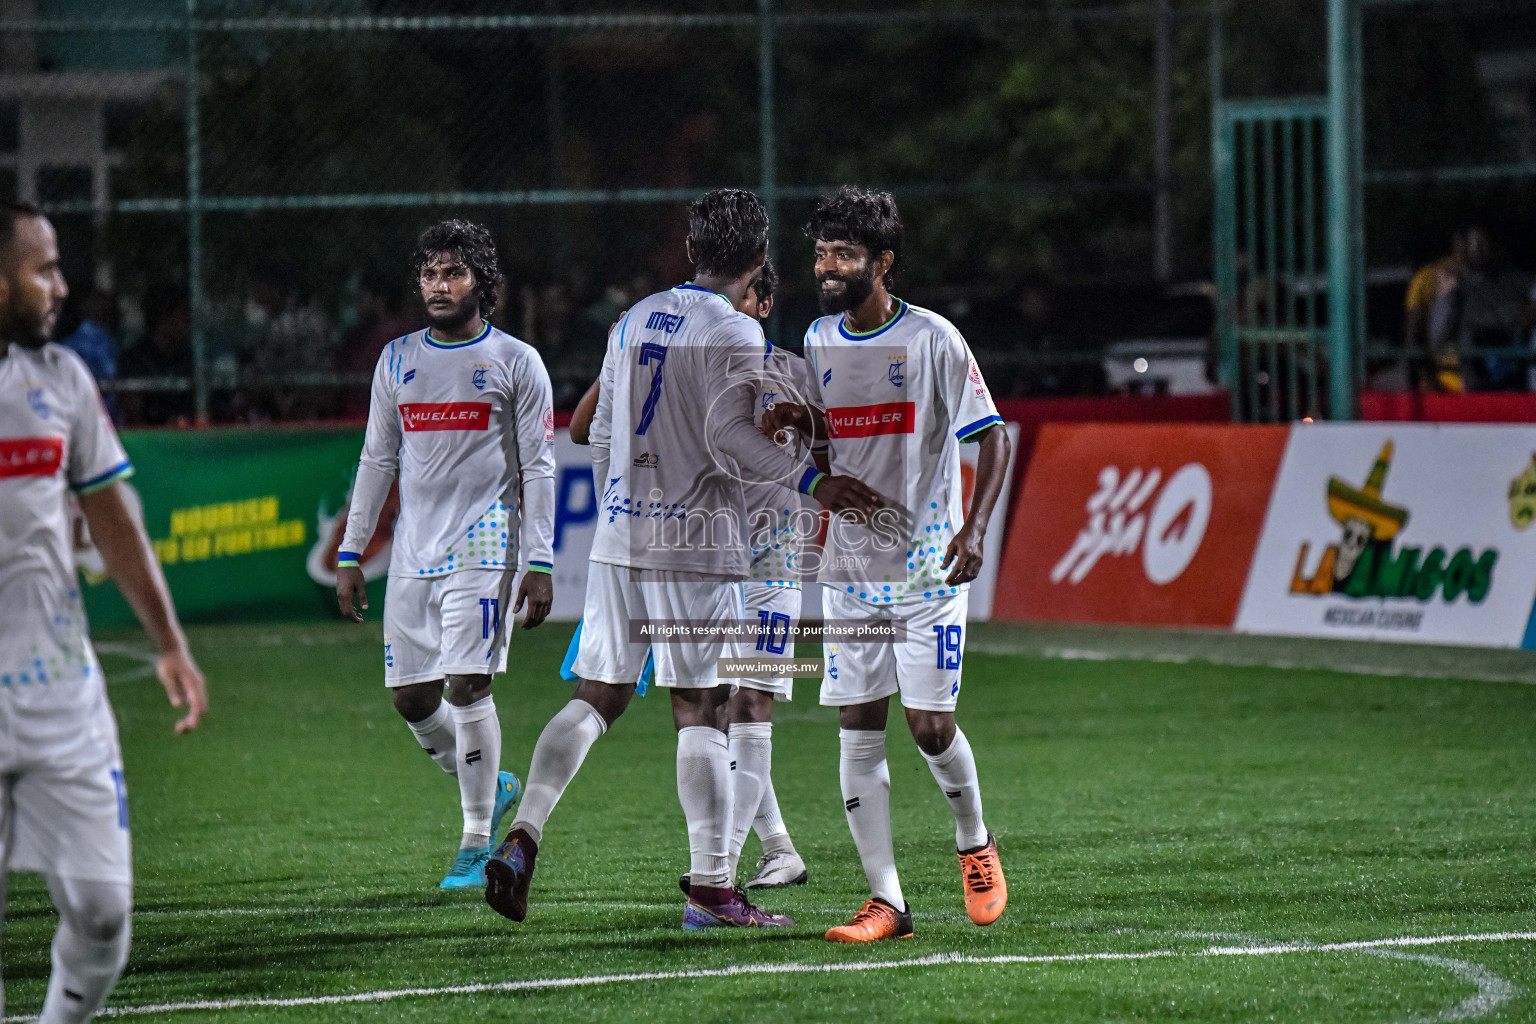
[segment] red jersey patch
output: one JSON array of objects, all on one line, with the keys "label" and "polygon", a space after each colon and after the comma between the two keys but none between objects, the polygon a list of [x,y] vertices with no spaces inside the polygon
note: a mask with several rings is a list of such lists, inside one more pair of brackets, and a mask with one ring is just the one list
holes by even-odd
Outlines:
[{"label": "red jersey patch", "polygon": [[829,434],[833,438],[853,438],[895,434],[910,434],[914,432],[914,402],[897,402],[858,407],[844,407],[829,409],[826,414]]},{"label": "red jersey patch", "polygon": [[51,476],[61,468],[64,449],[64,439],[56,437],[41,437],[6,440],[0,440],[0,478],[23,476]]},{"label": "red jersey patch", "polygon": [[409,432],[420,431],[484,431],[488,429],[491,404],[483,402],[451,402],[447,403],[403,403],[399,405],[404,430]]}]

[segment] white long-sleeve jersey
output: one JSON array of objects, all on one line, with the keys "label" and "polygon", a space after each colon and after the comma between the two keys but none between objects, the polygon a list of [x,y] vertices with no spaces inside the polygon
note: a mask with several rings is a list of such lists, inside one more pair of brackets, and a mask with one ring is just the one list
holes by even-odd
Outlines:
[{"label": "white long-sleeve jersey", "polygon": [[477,337],[457,344],[438,341],[422,330],[393,341],[382,352],[374,373],[367,430],[338,564],[357,565],[395,476],[400,479],[400,511],[394,532],[390,576],[428,578],[471,568],[527,568],[548,572],[552,566],[555,496],[554,432],[551,387],[546,369],[534,348],[488,325]]},{"label": "white long-sleeve jersey", "polygon": [[591,560],[629,567],[743,577],[748,569],[746,508],[742,480],[773,480],[805,493],[819,477],[815,469],[764,436],[754,421],[767,346],[757,321],[735,310],[724,296],[689,283],[637,302],[611,331],[601,377],[600,397],[591,428],[595,479],[600,482],[599,516]]}]

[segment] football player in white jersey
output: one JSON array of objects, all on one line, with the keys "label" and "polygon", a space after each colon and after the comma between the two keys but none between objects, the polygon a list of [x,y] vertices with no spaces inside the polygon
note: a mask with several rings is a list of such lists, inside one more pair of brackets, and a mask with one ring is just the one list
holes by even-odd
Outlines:
[{"label": "football player in white jersey", "polygon": [[[359,555],[369,542],[392,482],[400,476],[400,511],[394,534],[384,612],[384,668],[395,707],[429,756],[459,783],[463,823],[460,847],[441,888],[479,888],[501,816],[519,799],[521,785],[513,773],[500,771],[501,730],[491,692],[492,676],[505,671],[512,616],[526,605],[525,629],[537,626],[550,611],[555,496],[551,384],[535,349],[489,325],[501,276],[492,234],[482,226],[450,219],[423,232],[412,261],[430,326],[386,345],[375,370],[367,431],[338,562],[337,593],[343,615],[360,623],[367,601]],[[509,602],[517,569],[524,569],[514,602]]]},{"label": "football player in white jersey", "polygon": [[[730,758],[733,772],[733,815],[729,868],[733,881],[748,831],[756,831],[763,850],[753,877],[744,885],[748,890],[804,884],[809,875],[783,820],[771,778],[773,703],[791,700],[793,678],[786,676],[756,676],[734,679],[738,687],[728,704]],[[742,586],[746,619],[762,628],[756,638],[735,643],[733,657],[760,660],[792,660],[801,607],[801,551],[820,529],[816,505],[797,492],[773,482],[744,481],[744,498],[748,514],[751,563]],[[805,401],[804,359],[771,344],[758,392],[756,417],[759,423],[777,401]],[[771,313],[778,277],[771,258],[737,308],[763,323]],[[788,429],[777,440],[804,456],[810,444]],[[827,471],[825,452],[815,455],[816,468]],[[689,875],[679,880],[685,892],[689,891]]]},{"label": "football player in white jersey", "polygon": [[[727,704],[728,744],[733,776],[733,824],[730,842],[730,876],[733,880],[748,831],[756,831],[764,851],[746,889],[773,888],[804,884],[809,876],[804,861],[794,846],[782,817],[771,776],[773,703],[791,699],[792,678],[776,676],[736,678],[737,689]],[[805,542],[819,530],[819,518],[801,494],[775,483],[743,481],[752,557],[747,579],[742,583],[746,620],[760,619],[764,631],[757,639],[735,643],[733,653],[737,658],[788,659],[795,657],[793,635],[799,622],[801,602],[800,554]],[[758,391],[757,419],[777,400],[804,401],[804,359],[771,344]],[[771,257],[736,308],[762,323],[771,314],[778,278]],[[573,412],[569,431],[574,442],[586,446],[600,391],[600,381],[594,381]],[[574,681],[572,666],[579,651],[581,627],[578,623],[561,674]],[[817,469],[827,470],[825,451],[814,456]],[[685,873],[679,880],[683,893],[690,893],[690,877]],[[644,693],[648,681],[644,672],[637,692]]]},{"label": "football player in white jersey", "polygon": [[[912,923],[896,871],[890,820],[885,735],[889,696],[899,693],[907,723],[953,813],[967,913],[980,926],[994,922],[1006,906],[1007,890],[994,838],[983,823],[976,767],[969,743],[955,722],[966,630],[967,585],[980,571],[984,533],[1000,492],[1009,454],[1008,437],[971,353],[958,331],[944,317],[893,297],[887,289],[901,249],[902,227],[893,197],[846,187],[820,202],[806,230],[815,243],[815,272],[824,316],[813,323],[804,340],[812,408],[778,406],[769,425],[793,424],[830,440],[831,469],[866,480],[882,493],[887,506],[867,525],[836,519],[831,523],[820,572],[827,623],[904,623],[905,640],[894,643],[827,639],[821,703],[840,708],[840,778],[847,818],[873,894],[848,924],[827,931],[829,941],[857,942],[911,935]],[[982,445],[970,515],[962,515],[959,443]]]},{"label": "football player in white jersey", "polygon": [[[853,479],[827,476],[764,437],[753,416],[767,346],[757,323],[736,309],[766,260],[767,213],[755,195],[729,189],[709,193],[691,206],[688,251],[697,268],[695,280],[637,302],[611,331],[591,438],[601,509],[591,557],[580,645],[574,668],[580,679],[574,699],[546,726],[534,750],[527,793],[510,832],[487,866],[486,902],[516,922],[527,916],[529,886],[546,821],[592,745],[627,708],[646,657],[654,654],[656,685],[670,689],[677,743],[678,792],[688,826],[692,886],[682,920],[685,930],[724,926],[788,926],[789,919],[756,909],[731,882],[728,864],[732,797],[724,710],[732,688],[717,679],[717,661],[724,642],[720,627],[744,620],[740,583],[748,568],[742,476],[787,483],[830,507],[872,511],[879,505],[874,493]],[[649,624],[688,629],[682,643],[646,630]]]},{"label": "football player in white jersey", "polygon": [[87,1021],[101,1008],[126,962],[130,931],[132,872],[123,766],[116,725],[90,641],[73,560],[66,495],[73,492],[106,567],[160,652],[155,669],[174,706],[187,711],[174,727],[179,734],[195,727],[206,707],[205,681],[191,656],[159,566],[125,483],[132,470],[85,364],[70,350],[48,342],[66,292],[53,226],[32,206],[0,204],[0,915],[7,870],[43,874],[60,919],[52,946],[52,971],[40,1020],[49,1024]]}]

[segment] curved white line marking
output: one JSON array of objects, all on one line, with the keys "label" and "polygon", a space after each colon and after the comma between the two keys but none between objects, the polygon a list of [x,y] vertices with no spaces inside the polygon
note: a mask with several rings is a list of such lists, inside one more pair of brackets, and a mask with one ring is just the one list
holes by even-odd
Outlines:
[{"label": "curved white line marking", "polygon": [[[1259,956],[1386,949],[1480,942],[1536,941],[1536,932],[1500,932],[1472,934],[1393,938],[1337,943],[1296,943],[1247,947],[1217,946],[1195,951],[1164,950],[1117,952],[983,956],[944,953],[913,959],[813,964],[808,963],[752,964],[717,968],[549,978],[450,986],[382,990],[349,994],[290,998],[245,998],[106,1008],[101,1017],[122,1017],[186,1011],[277,1008],[385,1002],[403,998],[527,991],[546,991],[626,983],[790,974],[834,974],[934,966],[1012,964],[1044,964],[1189,958]],[[6,1024],[20,1024],[37,1018],[17,1016],[3,1018]],[[1481,969],[1456,961],[1460,968],[1475,972]],[[1472,1000],[1483,998],[1483,982]]]},{"label": "curved white line marking", "polygon": [[[1518,990],[1512,983],[1479,965],[1460,960],[1388,949],[1370,949],[1361,951],[1363,955],[1423,963],[1449,971],[1460,979],[1474,984],[1478,990],[1476,994],[1437,1014],[1409,1018],[1400,1024],[1435,1024],[1479,1018],[1493,1012],[1511,999]],[[1256,946],[1263,942],[1257,937],[1241,933],[1184,931],[1173,933],[1183,938],[1218,939]]]},{"label": "curved white line marking", "polygon": [[1369,956],[1419,962],[1446,970],[1463,980],[1476,985],[1477,993],[1435,1015],[1409,1018],[1404,1024],[1436,1024],[1474,1019],[1489,1014],[1509,1001],[1518,990],[1512,983],[1479,965],[1460,960],[1424,954],[1405,953],[1394,950],[1379,949],[1367,951]]}]

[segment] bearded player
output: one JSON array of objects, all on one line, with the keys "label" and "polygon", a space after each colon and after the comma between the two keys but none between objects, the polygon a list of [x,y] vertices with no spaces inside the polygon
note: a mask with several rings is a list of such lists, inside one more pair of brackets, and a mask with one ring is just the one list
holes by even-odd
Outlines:
[{"label": "bearded player", "polygon": [[195,727],[206,707],[205,680],[191,657],[157,561],[124,481],[133,472],[85,365],[73,352],[48,342],[67,290],[61,274],[55,229],[35,207],[0,204],[0,538],[0,780],[0,913],[7,870],[42,874],[60,918],[52,945],[52,970],[40,1020],[48,1024],[86,1022],[101,1008],[126,962],[130,931],[132,873],[123,765],[116,725],[90,641],[72,558],[66,494],[74,493],[107,569],[159,650],[155,669],[174,706],[187,709],[175,728],[179,734]]},{"label": "bearded player", "polygon": [[[550,609],[555,496],[551,386],[536,350],[489,325],[501,272],[489,230],[457,219],[429,228],[420,238],[411,262],[431,326],[386,345],[375,370],[367,431],[338,562],[337,593],[342,614],[357,623],[368,606],[360,559],[396,475],[400,481],[400,511],[394,534],[383,624],[385,676],[395,707],[427,754],[459,783],[463,824],[460,846],[441,888],[479,888],[502,815],[519,799],[521,783],[509,772],[500,772],[501,731],[491,690],[493,676],[506,670],[512,614],[527,606],[525,629],[542,623]],[[525,568],[514,603],[509,603],[516,569]]]},{"label": "bearded player", "polygon": [[[696,267],[696,280],[638,301],[610,334],[591,437],[601,508],[591,558],[575,672],[580,678],[574,697],[541,732],[530,766],[528,794],[508,835],[487,866],[486,902],[515,922],[526,918],[530,885],[548,817],[590,749],[630,704],[645,658],[654,655],[656,684],[670,691],[676,739],[677,790],[687,823],[692,885],[682,922],[684,929],[789,926],[790,919],[754,908],[729,877],[732,798],[724,709],[732,687],[716,678],[723,637],[713,628],[743,619],[740,583],[748,565],[743,532],[747,520],[739,473],[787,482],[832,507],[874,510],[874,495],[857,481],[826,476],[763,436],[753,418],[766,347],[759,325],[736,309],[766,261],[768,218],[760,200],[747,191],[724,189],[707,194],[691,206],[687,250]],[[652,642],[642,630],[647,623],[700,624],[706,637],[682,643]]]},{"label": "bearded player", "polygon": [[[984,535],[1006,471],[1010,443],[975,361],[959,332],[944,317],[893,297],[887,289],[901,250],[902,226],[893,197],[846,187],[819,203],[806,230],[815,245],[815,272],[824,316],[813,323],[804,340],[812,408],[780,407],[770,424],[791,423],[830,440],[832,469],[870,482],[900,518],[863,524],[840,520],[831,523],[822,568],[825,619],[831,621],[905,624],[904,643],[828,641],[821,703],[840,708],[840,779],[847,819],[873,895],[847,924],[827,931],[829,941],[856,942],[910,936],[914,928],[894,862],[885,738],[889,697],[899,693],[909,728],[952,810],[967,913],[979,926],[995,922],[1006,905],[1007,891],[995,841],[983,822],[976,766],[970,745],[955,721],[966,632],[967,585],[980,572]],[[959,443],[981,445],[972,512],[962,515]],[[852,570],[837,568],[856,565],[860,552],[874,552],[874,565]]]}]

